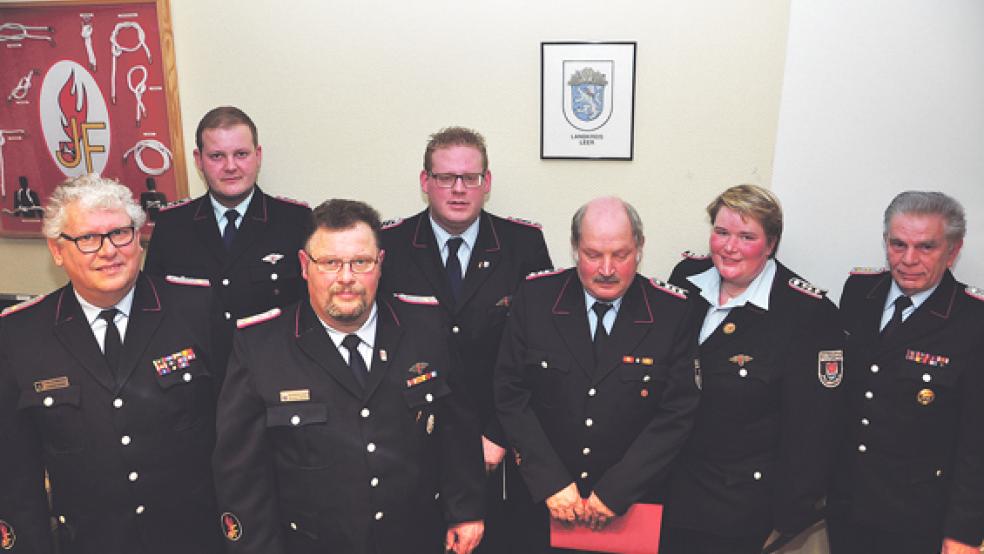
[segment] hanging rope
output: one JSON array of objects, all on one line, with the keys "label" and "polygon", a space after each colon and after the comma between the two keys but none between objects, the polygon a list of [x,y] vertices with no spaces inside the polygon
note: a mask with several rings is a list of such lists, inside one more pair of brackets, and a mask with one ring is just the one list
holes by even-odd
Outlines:
[{"label": "hanging rope", "polygon": [[[152,139],[139,140],[132,148],[131,148],[124,153],[123,158],[124,164],[132,153],[138,167],[146,174],[155,176],[163,174],[170,168],[172,155],[166,146],[159,141]],[[143,160],[143,153],[147,148],[156,151],[161,157],[163,162],[160,168],[151,168],[146,165]]]},{"label": "hanging rope", "polygon": [[[124,52],[134,52],[142,48],[145,52],[148,60],[148,64],[152,64],[152,60],[150,52],[146,42],[146,34],[138,22],[127,22],[117,23],[110,37],[112,48],[111,97],[112,104],[116,104],[116,82],[117,60]],[[121,46],[118,41],[120,30],[131,28],[136,30],[138,38],[137,44],[131,47],[125,46]]]},{"label": "hanging rope", "polygon": [[33,76],[39,72],[33,69],[21,78],[16,86],[11,91],[7,98],[8,102],[15,100],[24,100],[31,88]]},{"label": "hanging rope", "polygon": [[96,71],[96,60],[93,48],[92,41],[93,27],[91,23],[92,19],[91,16],[83,16],[83,23],[81,29],[81,36],[83,39],[89,64],[92,71]]},{"label": "hanging rope", "polygon": [[[139,127],[142,117],[146,115],[146,108],[142,100],[143,95],[147,89],[146,83],[147,79],[147,70],[145,66],[139,65],[131,67],[127,74],[127,79],[128,87],[135,97],[136,109],[136,126]],[[133,77],[138,71],[143,73],[140,80],[134,85]]]},{"label": "hanging rope", "polygon": [[[31,26],[13,22],[8,22],[0,24],[0,42],[19,42],[26,39],[41,40],[47,40],[54,46],[54,39],[50,36],[30,34],[30,31],[35,31],[54,32],[53,28],[49,26]],[[2,34],[6,31],[14,31],[16,34]]]}]

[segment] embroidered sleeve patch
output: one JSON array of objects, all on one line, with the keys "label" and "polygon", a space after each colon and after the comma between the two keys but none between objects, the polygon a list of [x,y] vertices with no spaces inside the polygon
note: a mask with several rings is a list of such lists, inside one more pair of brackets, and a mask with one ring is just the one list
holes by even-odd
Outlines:
[{"label": "embroidered sleeve patch", "polygon": [[818,355],[818,376],[822,385],[827,388],[835,388],[842,382],[843,376],[843,350],[832,350],[830,351],[820,351]]},{"label": "embroidered sleeve patch", "polygon": [[225,512],[220,516],[222,531],[226,539],[232,542],[238,541],[243,536],[243,527],[238,517],[234,514],[230,512]]}]

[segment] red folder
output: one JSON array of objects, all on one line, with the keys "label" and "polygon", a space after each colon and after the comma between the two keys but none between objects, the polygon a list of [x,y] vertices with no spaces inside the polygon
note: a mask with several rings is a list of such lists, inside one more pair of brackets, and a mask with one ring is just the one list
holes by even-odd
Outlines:
[{"label": "red folder", "polygon": [[631,506],[624,515],[615,518],[603,529],[595,531],[583,525],[567,526],[551,517],[550,523],[551,529],[550,538],[551,547],[599,552],[623,554],[657,554],[661,527],[662,505],[638,503]]}]

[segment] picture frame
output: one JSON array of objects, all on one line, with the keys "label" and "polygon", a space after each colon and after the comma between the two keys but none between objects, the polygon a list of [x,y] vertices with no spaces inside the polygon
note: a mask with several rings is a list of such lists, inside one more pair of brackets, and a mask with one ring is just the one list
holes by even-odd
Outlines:
[{"label": "picture frame", "polygon": [[141,234],[148,237],[158,209],[188,195],[186,164],[169,0],[37,0],[0,3],[0,66],[4,67],[0,86],[0,148],[0,237],[40,237],[43,209],[52,190],[67,179],[90,173],[117,180],[131,189],[150,217]]},{"label": "picture frame", "polygon": [[633,160],[634,134],[635,74],[637,42],[541,42],[541,159],[616,160]]}]

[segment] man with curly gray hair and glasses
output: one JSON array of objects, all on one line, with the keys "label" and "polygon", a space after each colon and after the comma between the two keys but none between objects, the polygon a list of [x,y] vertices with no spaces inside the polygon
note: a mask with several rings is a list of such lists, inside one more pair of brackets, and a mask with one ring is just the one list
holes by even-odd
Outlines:
[{"label": "man with curly gray hair and glasses", "polygon": [[[7,310],[0,326],[0,442],[5,446],[0,461],[0,539],[3,549],[14,552],[143,553],[211,553],[221,551],[221,536],[214,531],[216,512],[209,458],[214,442],[214,406],[221,368],[214,366],[208,321],[211,298],[207,289],[175,285],[140,273],[141,247],[137,235],[146,218],[127,187],[94,174],[71,179],[55,189],[46,208],[43,230],[55,264],[64,270],[70,282],[58,290]],[[45,472],[50,480],[50,499],[45,497]]]}]

